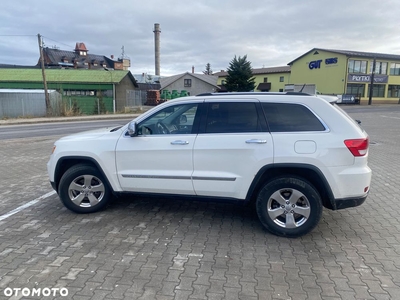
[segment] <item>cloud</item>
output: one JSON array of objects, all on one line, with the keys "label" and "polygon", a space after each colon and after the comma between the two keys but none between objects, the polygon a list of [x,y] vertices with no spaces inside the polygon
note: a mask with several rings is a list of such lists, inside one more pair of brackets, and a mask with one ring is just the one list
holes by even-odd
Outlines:
[{"label": "cloud", "polygon": [[55,46],[65,50],[72,50],[77,42],[84,42],[90,53],[120,57],[123,45],[126,55],[130,57],[132,73],[147,73],[154,74],[154,23],[159,23],[161,28],[161,75],[171,75],[190,71],[193,65],[197,73],[203,71],[207,62],[215,72],[226,68],[235,55],[240,56],[247,55],[254,68],[285,65],[314,47],[400,54],[400,37],[397,32],[400,24],[397,13],[400,9],[400,2],[393,0],[387,0],[378,4],[370,0],[339,0],[335,1],[317,0],[275,0],[187,1],[180,0],[160,1],[151,0],[143,1],[122,1],[88,0],[84,1],[20,0],[17,5],[11,1],[3,3],[0,15],[2,30],[0,37],[0,63],[35,65],[39,57],[37,41],[37,33],[43,34],[45,43],[49,47]]}]

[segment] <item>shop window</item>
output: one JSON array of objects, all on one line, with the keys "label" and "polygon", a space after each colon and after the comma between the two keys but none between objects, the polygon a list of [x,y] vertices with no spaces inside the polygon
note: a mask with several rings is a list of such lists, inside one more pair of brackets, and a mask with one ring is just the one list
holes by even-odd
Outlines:
[{"label": "shop window", "polygon": [[190,79],[184,79],[184,87],[191,87],[192,83],[192,80]]},{"label": "shop window", "polygon": [[386,97],[391,98],[400,98],[400,85],[389,85],[388,88],[388,96]]},{"label": "shop window", "polygon": [[[374,84],[373,87],[373,92],[372,97],[385,97],[385,85],[379,84]],[[368,86],[368,98],[370,94],[370,83]]]},{"label": "shop window", "polygon": [[349,83],[348,85],[347,83],[346,94],[355,95],[357,95],[361,97],[364,97],[365,85],[366,84],[355,84]]},{"label": "shop window", "polygon": [[366,74],[367,68],[367,61],[363,60],[354,60],[350,59],[348,63],[348,73],[357,73]]},{"label": "shop window", "polygon": [[[387,62],[378,62],[377,60],[375,67],[375,74],[382,74],[386,75],[387,73]],[[373,70],[373,61],[371,61],[370,64],[370,72],[368,73],[372,74]]]},{"label": "shop window", "polygon": [[284,76],[280,76],[280,82],[284,82]]},{"label": "shop window", "polygon": [[400,63],[391,63],[390,70],[390,75],[400,75]]}]

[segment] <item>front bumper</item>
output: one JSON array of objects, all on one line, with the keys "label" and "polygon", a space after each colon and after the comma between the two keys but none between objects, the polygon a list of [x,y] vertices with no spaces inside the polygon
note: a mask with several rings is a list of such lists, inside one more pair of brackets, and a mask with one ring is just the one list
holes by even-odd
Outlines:
[{"label": "front bumper", "polygon": [[50,182],[50,183],[53,189],[57,192],[58,192],[56,188],[56,186],[55,182],[51,181]]}]

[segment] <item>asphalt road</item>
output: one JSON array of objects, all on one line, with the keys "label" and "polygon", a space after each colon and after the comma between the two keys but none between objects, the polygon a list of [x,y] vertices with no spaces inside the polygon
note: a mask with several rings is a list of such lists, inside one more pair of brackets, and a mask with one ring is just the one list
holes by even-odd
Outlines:
[{"label": "asphalt road", "polygon": [[111,120],[84,121],[40,123],[36,124],[6,125],[0,126],[0,140],[20,138],[25,138],[38,137],[58,135],[67,135],[83,131],[101,128],[104,127],[115,127],[119,125],[124,125],[128,123],[131,119],[115,119]]}]

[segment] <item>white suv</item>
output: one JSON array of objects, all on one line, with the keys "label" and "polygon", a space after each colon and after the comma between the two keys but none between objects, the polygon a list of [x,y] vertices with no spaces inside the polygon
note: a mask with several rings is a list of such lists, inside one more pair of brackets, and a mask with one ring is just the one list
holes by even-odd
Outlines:
[{"label": "white suv", "polygon": [[48,165],[48,172],[52,186],[58,193],[65,206],[74,212],[83,213],[95,212],[106,206],[114,194],[126,193],[179,195],[189,198],[217,200],[227,199],[244,203],[253,200],[260,220],[267,230],[277,235],[295,237],[305,234],[312,230],[320,220],[323,207],[334,210],[357,206],[365,201],[370,188],[371,171],[367,164],[369,142],[367,133],[340,108],[335,103],[325,99],[300,93],[226,93],[222,94],[206,94],[176,99],[155,107],[123,127],[91,131],[62,138],[55,143]]}]

